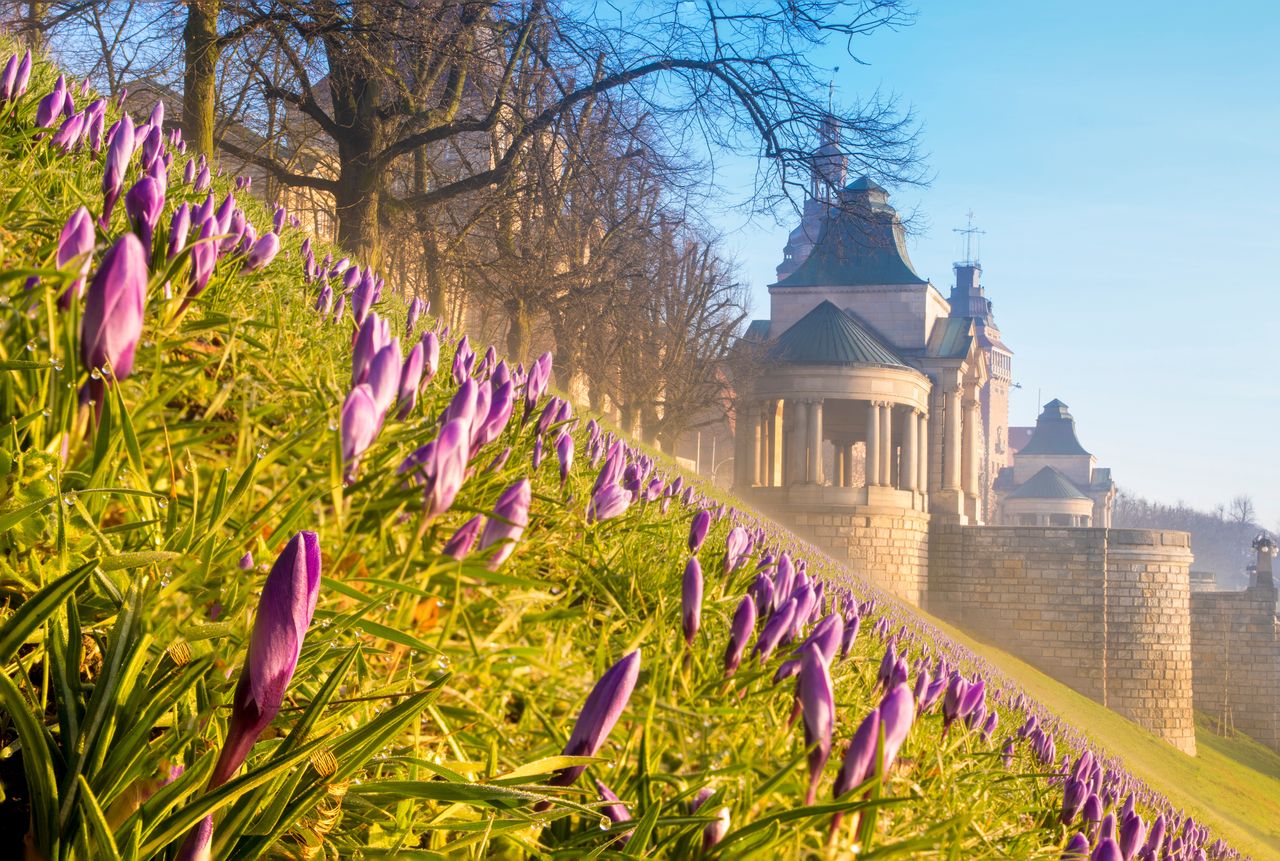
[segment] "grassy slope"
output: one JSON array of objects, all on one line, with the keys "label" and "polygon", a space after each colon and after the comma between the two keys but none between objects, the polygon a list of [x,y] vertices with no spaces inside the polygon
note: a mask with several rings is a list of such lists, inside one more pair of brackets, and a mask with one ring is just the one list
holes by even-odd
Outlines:
[{"label": "grassy slope", "polygon": [[[104,421],[92,445],[72,445],[77,469],[63,474],[63,489],[91,488],[62,519],[65,539],[33,518],[0,582],[18,593],[61,572],[56,536],[69,556],[165,548],[174,568],[136,577],[149,596],[145,623],[153,639],[139,659],[159,664],[162,645],[186,636],[198,667],[233,667],[240,657],[260,571],[239,575],[236,562],[247,548],[268,561],[280,536],[307,527],[320,532],[327,579],[289,696],[323,717],[313,730],[353,772],[336,829],[320,836],[344,858],[372,845],[402,858],[407,845],[457,854],[580,854],[607,849],[594,816],[580,816],[565,802],[545,821],[523,806],[495,811],[483,801],[495,781],[546,775],[529,764],[557,753],[591,682],[621,653],[644,646],[642,680],[594,775],[606,778],[650,831],[631,845],[637,853],[688,854],[704,821],[687,816],[685,801],[701,786],[716,788],[735,822],[721,856],[802,856],[822,848],[831,808],[795,809],[805,784],[798,729],[786,730],[791,689],[767,682],[781,655],[763,670],[742,669],[729,696],[719,668],[728,622],[753,566],[727,579],[719,572],[728,522],[718,523],[701,554],[708,573],[702,632],[690,651],[681,644],[679,585],[689,511],[646,503],[604,523],[588,524],[583,511],[595,473],[581,444],[575,468],[562,488],[551,456],[539,471],[530,467],[534,433],[514,425],[475,458],[486,465],[503,445],[513,448],[507,465],[477,469],[448,513],[423,533],[415,531],[420,494],[394,475],[401,458],[434,433],[434,419],[454,392],[447,361],[409,421],[389,421],[350,487],[338,481],[335,422],[349,376],[348,328],[319,325],[297,274],[298,235],[286,231],[286,251],[276,264],[250,276],[224,266],[187,318],[165,326],[155,283],[137,369],[120,390],[137,437],[139,464],[127,470],[119,438]],[[875,857],[1057,857],[1067,834],[1050,825],[1058,796],[1023,747],[1012,774],[996,765],[995,747],[960,729],[941,742],[936,712],[915,724],[876,826]],[[84,158],[57,158],[20,131],[0,144],[0,257],[10,266],[9,292],[26,303],[19,265],[49,261],[60,222],[77,203],[97,200],[98,166]],[[167,761],[187,765],[166,798],[198,799],[233,681],[226,673],[209,671],[201,680],[203,694],[178,702],[173,726],[212,726],[209,732],[162,732],[132,767],[144,779]],[[488,513],[502,488],[527,475],[534,483],[533,520],[513,558],[496,574],[475,557],[460,565],[442,557],[437,548],[471,513]],[[10,397],[29,429],[22,457],[58,448],[60,427],[71,425],[80,368],[40,365],[10,375]],[[875,702],[874,676],[884,644],[868,630],[835,669],[839,746]],[[74,321],[53,312],[47,295],[43,314],[10,315],[13,354],[74,356]],[[401,707],[387,708],[428,682],[440,701],[387,747],[358,747],[348,740]],[[215,856],[232,849],[248,859],[260,850],[251,834],[316,830],[284,819],[243,836],[227,819],[257,825],[258,799],[220,810]],[[108,631],[114,609],[92,594],[78,612],[84,630]],[[104,769],[87,781],[107,806],[125,784]],[[1046,681],[1046,704],[1090,727],[1064,692]],[[316,707],[338,661],[348,661],[338,701]],[[219,482],[240,483],[247,489],[224,518]],[[952,649],[946,642],[906,639],[911,658]],[[265,764],[281,742],[263,739],[249,767]],[[460,803],[439,803],[439,775],[448,779]],[[137,816],[120,833],[142,833],[160,818]],[[1001,704],[1002,726],[1009,732],[1022,717]],[[562,797],[592,802],[585,781]],[[1097,716],[1142,738],[1140,731],[1104,711]],[[254,222],[265,224],[269,215],[243,195]],[[398,301],[380,307],[402,331]],[[264,795],[291,797],[278,781]],[[1178,777],[1152,783],[1173,793]],[[223,611],[214,625],[206,619],[215,602]],[[40,69],[40,87],[47,89],[53,70]],[[119,211],[110,235],[124,228]]]},{"label": "grassy slope", "polygon": [[1009,654],[965,635],[958,629],[934,619],[934,624],[979,653],[1025,688],[1032,697],[1094,738],[1098,744],[1123,759],[1133,774],[1219,832],[1236,847],[1252,854],[1255,859],[1280,858],[1280,755],[1244,737],[1230,739],[1214,734],[1201,721],[1197,731],[1198,757],[1181,756],[1154,735]]}]

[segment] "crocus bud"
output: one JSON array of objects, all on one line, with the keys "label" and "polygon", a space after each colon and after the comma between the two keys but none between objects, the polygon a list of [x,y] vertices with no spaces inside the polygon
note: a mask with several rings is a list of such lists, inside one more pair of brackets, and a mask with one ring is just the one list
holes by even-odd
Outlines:
[{"label": "crocus bud", "polygon": [[1064,784],[1063,800],[1059,820],[1063,825],[1070,825],[1081,810],[1089,793],[1087,784],[1080,780],[1073,778],[1068,778]]},{"label": "crocus bud", "polygon": [[692,645],[700,625],[703,590],[703,579],[701,567],[696,557],[691,557],[686,565],[682,581],[682,628],[686,644]]},{"label": "crocus bud", "polygon": [[1142,817],[1136,813],[1131,813],[1121,822],[1118,841],[1119,848],[1124,861],[1132,861],[1143,844],[1146,837],[1146,826]]},{"label": "crocus bud", "polygon": [[148,271],[145,251],[135,235],[125,233],[104,255],[99,269],[89,286],[81,327],[80,355],[85,368],[92,370],[110,365],[112,374],[119,380],[131,374],[136,346],[141,333],[148,279]]},{"label": "crocus bud", "polygon": [[183,304],[183,308],[206,288],[216,263],[218,254],[216,241],[212,237],[216,234],[217,228],[216,219],[209,217],[201,223],[196,242],[190,246],[190,274],[191,284]]},{"label": "crocus bud", "polygon": [[275,232],[270,232],[257,239],[249,250],[245,263],[245,271],[251,272],[263,268],[273,260],[280,250],[280,242],[279,237]]},{"label": "crocus bud", "polygon": [[727,806],[723,806],[716,812],[716,820],[703,828],[703,852],[708,852],[727,835],[731,822],[731,812]]},{"label": "crocus bud", "polygon": [[317,601],[321,576],[321,556],[317,535],[305,530],[294,535],[274,564],[263,587],[243,669],[235,692],[227,738],[210,780],[210,788],[221,785],[238,770],[257,737],[276,715],[295,669],[306,631],[310,624]]},{"label": "crocus bud", "polygon": [[61,74],[55,83],[53,90],[39,101],[35,116],[35,124],[37,128],[51,128],[61,112],[65,102],[66,91],[64,78]]},{"label": "crocus bud", "polygon": [[705,540],[711,523],[711,515],[709,510],[703,509],[695,514],[691,524],[688,539],[688,548],[691,553],[697,553]]},{"label": "crocus bud", "polygon": [[460,527],[444,546],[441,551],[442,554],[460,560],[466,557],[472,549],[484,523],[484,517],[479,514],[470,519]]},{"label": "crocus bud", "polygon": [[[321,554],[316,533],[304,531],[294,535],[274,564],[263,586],[243,668],[233,696],[231,715],[225,741],[207,786],[211,790],[227,782],[240,768],[257,739],[278,713],[297,664],[306,632],[310,625],[317,602],[321,577]],[[201,849],[207,847],[212,825],[210,818],[204,829],[199,825],[192,831],[179,854],[179,858],[197,858]]]},{"label": "crocus bud", "polygon": [[60,233],[56,252],[55,261],[58,268],[63,269],[78,261],[78,265],[75,270],[77,276],[58,299],[58,306],[63,310],[69,309],[81,296],[92,261],[92,253],[96,238],[93,220],[87,209],[81,205],[70,217]]},{"label": "crocus bud", "polygon": [[[497,439],[505,429],[511,417],[514,404],[515,386],[509,380],[495,387],[493,381],[487,381],[479,386],[477,401],[477,417],[472,424],[471,447],[473,455],[483,446]],[[482,415],[479,409],[484,396],[488,396],[488,408]]]},{"label": "crocus bud", "polygon": [[830,754],[835,713],[834,695],[828,667],[815,646],[809,645],[801,658],[801,666],[797,681],[798,697],[802,708],[805,744],[810,749],[809,758],[810,780],[805,805],[813,805],[823,769]]},{"label": "crocus bud", "polygon": [[123,188],[124,179],[134,152],[134,126],[127,113],[113,126],[104,163],[102,189],[104,195],[103,224],[108,223],[113,209]]},{"label": "crocus bud", "polygon": [[0,103],[7,102],[11,100],[13,96],[13,91],[19,59],[18,55],[14,52],[8,59],[0,75]]},{"label": "crocus bud", "polygon": [[1118,845],[1114,839],[1108,837],[1101,840],[1094,849],[1092,853],[1089,857],[1091,861],[1123,861],[1120,849]]},{"label": "crocus bud", "polygon": [[528,522],[531,499],[531,485],[528,479],[523,479],[504,491],[498,500],[481,536],[479,550],[483,550],[502,542],[495,553],[490,556],[487,565],[489,570],[496,571],[512,553]]},{"label": "crocus bud", "polygon": [[419,318],[424,309],[424,304],[422,300],[415,296],[408,308],[406,324],[406,339],[411,338]]},{"label": "crocus bud", "polygon": [[343,406],[341,416],[341,433],[343,461],[348,465],[348,477],[353,476],[358,460],[374,441],[381,425],[381,418],[376,406],[371,389],[368,384],[363,383],[354,387],[348,394]]},{"label": "crocus bud", "polygon": [[415,407],[423,369],[423,348],[421,343],[416,343],[412,349],[403,365],[399,382],[397,396],[397,401],[399,405],[398,417],[403,420],[410,414]]},{"label": "crocus bud", "polygon": [[565,485],[573,461],[575,446],[572,436],[567,432],[563,432],[557,437],[555,445],[557,459],[559,464],[560,482],[561,487]]},{"label": "crocus bud", "polygon": [[[636,685],[641,663],[641,652],[637,649],[621,659],[601,676],[586,699],[563,752],[564,756],[595,756],[623,712]],[[586,768],[582,764],[561,770],[548,781],[553,786],[567,786],[573,783]]]},{"label": "crocus bud", "polygon": [[424,492],[424,514],[428,521],[447,511],[451,506],[464,480],[469,456],[469,433],[467,421],[460,419],[454,419],[446,422],[437,436],[433,462],[427,471],[427,480]]},{"label": "crocus bud", "polygon": [[729,638],[724,658],[725,676],[731,678],[740,664],[743,653],[757,620],[756,604],[750,595],[745,595],[739,603],[731,623]]},{"label": "crocus bud", "polygon": [[166,259],[171,260],[185,248],[186,241],[190,228],[191,207],[185,201],[175,212],[171,220],[168,238],[168,247]]},{"label": "crocus bud", "polygon": [[884,736],[882,771],[886,772],[893,766],[898,753],[908,734],[914,721],[916,712],[914,698],[910,689],[905,683],[899,683],[889,693],[880,706],[882,727]]},{"label": "crocus bud", "polygon": [[16,99],[25,94],[28,87],[33,64],[31,51],[27,50],[19,64],[15,76],[12,97]]},{"label": "crocus bud", "polygon": [[[613,824],[630,821],[632,817],[629,811],[616,794],[601,781],[596,779],[595,783],[602,801],[606,802],[600,809]],[[630,838],[632,832],[628,832],[618,837],[617,845],[624,845]]]},{"label": "crocus bud", "polygon": [[144,176],[129,189],[125,196],[125,206],[134,230],[139,236],[145,249],[150,250],[154,229],[163,210],[165,198],[164,193],[157,182],[151,176]]},{"label": "crocus bud", "polygon": [[631,493],[617,484],[605,486],[592,495],[587,515],[589,522],[604,521],[620,515],[628,509],[631,503]]},{"label": "crocus bud", "polygon": [[51,145],[56,146],[65,153],[69,153],[78,147],[88,119],[84,113],[76,113],[65,119],[50,140]]},{"label": "crocus bud", "polygon": [[546,352],[536,360],[530,369],[525,384],[525,407],[521,423],[526,422],[536,406],[537,402],[545,391],[549,382],[552,366],[552,356],[550,352]]},{"label": "crocus bud", "polygon": [[774,613],[765,624],[757,640],[752,652],[753,656],[759,655],[761,665],[766,661],[783,637],[790,629],[795,613],[797,603],[795,598],[788,598]]},{"label": "crocus bud", "polygon": [[726,549],[724,559],[724,570],[725,574],[731,574],[745,561],[750,550],[751,541],[745,529],[740,526],[734,526],[730,531],[726,539]]},{"label": "crocus bud", "polygon": [[385,416],[397,395],[403,366],[398,338],[380,349],[371,362],[367,382],[370,387],[380,416]]},{"label": "crocus bud", "polygon": [[238,563],[238,567],[242,570],[246,571],[251,570],[254,566],[253,556],[251,551],[247,551],[241,558]]},{"label": "crocus bud", "polygon": [[1084,834],[1077,832],[1068,842],[1061,857],[1063,861],[1088,861],[1090,849],[1088,839]]},{"label": "crocus bud", "polygon": [[428,331],[423,334],[421,341],[424,348],[424,367],[423,384],[428,383],[433,379],[438,370],[440,354],[440,339],[434,331]]},{"label": "crocus bud", "polygon": [[273,228],[274,232],[278,233],[282,232],[286,219],[287,213],[285,209],[282,205],[276,205],[273,215]]}]

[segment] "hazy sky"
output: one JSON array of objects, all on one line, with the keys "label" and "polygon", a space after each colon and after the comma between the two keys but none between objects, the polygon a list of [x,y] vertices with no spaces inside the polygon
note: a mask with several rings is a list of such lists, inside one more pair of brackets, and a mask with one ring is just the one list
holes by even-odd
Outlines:
[{"label": "hazy sky", "polygon": [[[1280,3],[1100,2],[964,2],[920,0],[915,26],[874,36],[858,45],[863,67],[831,54],[839,91],[852,97],[882,87],[915,109],[923,125],[921,142],[935,177],[928,189],[902,189],[890,199],[902,211],[917,210],[922,226],[909,245],[915,268],[948,295],[959,247],[953,232],[971,208],[982,230],[983,281],[1005,340],[1015,352],[1011,425],[1032,424],[1040,404],[1056,396],[1070,405],[1082,442],[1127,490],[1167,502],[1182,500],[1205,509],[1243,492],[1253,496],[1264,526],[1280,527],[1280,325],[1275,298],[1280,283]],[[768,317],[767,291],[789,229],[728,214],[719,221],[752,289],[755,317]]]}]

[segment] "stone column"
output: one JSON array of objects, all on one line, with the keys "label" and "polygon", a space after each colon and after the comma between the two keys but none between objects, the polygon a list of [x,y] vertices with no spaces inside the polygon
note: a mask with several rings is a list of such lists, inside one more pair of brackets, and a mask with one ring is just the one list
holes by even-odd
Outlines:
[{"label": "stone column", "polygon": [[881,485],[890,486],[892,482],[893,444],[892,439],[892,404],[882,402],[880,411],[881,421],[880,436],[881,440],[880,451],[880,463],[879,472]]},{"label": "stone column", "polygon": [[910,410],[905,419],[903,429],[902,461],[900,471],[900,481],[899,485],[901,489],[914,491],[917,486],[918,464],[918,417],[915,410]]},{"label": "stone column", "polygon": [[786,476],[786,485],[803,484],[806,480],[807,411],[807,403],[801,400],[789,399],[785,403],[784,414],[792,416],[785,421],[786,434],[784,438],[784,446],[787,453]]},{"label": "stone column", "polygon": [[865,486],[878,486],[880,482],[881,444],[880,435],[881,429],[880,404],[876,402],[868,402],[867,440],[866,445]]},{"label": "stone column", "polygon": [[734,429],[734,465],[735,487],[739,488],[750,487],[754,483],[753,454],[752,442],[754,438],[754,414],[759,411],[744,403],[736,409]]},{"label": "stone column", "polygon": [[843,445],[844,451],[844,464],[843,485],[846,487],[852,487],[853,475],[854,453],[854,443],[847,443]]},{"label": "stone column", "polygon": [[976,396],[976,387],[972,387],[970,396],[964,399],[963,465],[963,487],[966,495],[976,498],[980,495],[979,490],[981,466],[979,441],[981,429],[980,404]]},{"label": "stone column", "polygon": [[917,488],[922,492],[928,492],[929,470],[929,423],[927,414],[921,413],[917,415],[918,427],[918,465]]},{"label": "stone column", "polygon": [[824,399],[816,399],[808,403],[809,482],[815,484],[824,484],[823,465],[823,451],[822,442],[823,438],[824,406]]},{"label": "stone column", "polygon": [[833,485],[839,487],[845,487],[845,465],[846,449],[843,444],[833,444],[834,450],[834,468]]},{"label": "stone column", "polygon": [[763,484],[764,470],[764,409],[755,403],[755,408],[751,413],[751,485],[758,487]]},{"label": "stone column", "polygon": [[944,440],[943,489],[955,491],[961,489],[961,454],[962,444],[961,439],[960,392],[958,386],[946,390],[944,394]]},{"label": "stone column", "polygon": [[936,383],[931,387],[929,413],[935,420],[928,425],[929,433],[927,437],[928,459],[927,479],[922,486],[931,493],[939,490],[943,487],[943,483],[944,415],[944,398],[940,383]]}]

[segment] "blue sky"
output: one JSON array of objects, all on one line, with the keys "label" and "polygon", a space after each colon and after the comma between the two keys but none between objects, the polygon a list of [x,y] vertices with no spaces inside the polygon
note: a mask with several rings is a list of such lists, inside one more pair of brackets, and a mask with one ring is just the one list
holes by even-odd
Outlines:
[{"label": "blue sky", "polygon": [[[858,46],[862,67],[833,51],[819,62],[838,66],[837,91],[851,97],[879,88],[896,93],[922,120],[921,143],[935,178],[927,189],[902,189],[890,199],[902,211],[917,211],[921,224],[909,247],[917,270],[947,294],[959,248],[953,232],[971,208],[982,230],[983,279],[1005,339],[1015,352],[1011,424],[1033,424],[1039,402],[1058,397],[1070,405],[1082,441],[1125,489],[1156,499],[1207,508],[1245,492],[1253,497],[1264,525],[1280,528],[1280,321],[1275,302],[1280,276],[1280,4],[1241,1],[1224,7],[1180,2],[962,2],[921,0],[913,27],[875,35]],[[768,316],[767,291],[789,229],[729,212],[717,219],[752,291],[755,317]]]}]

